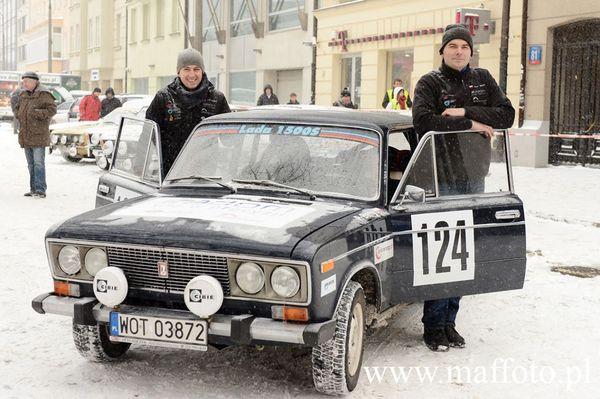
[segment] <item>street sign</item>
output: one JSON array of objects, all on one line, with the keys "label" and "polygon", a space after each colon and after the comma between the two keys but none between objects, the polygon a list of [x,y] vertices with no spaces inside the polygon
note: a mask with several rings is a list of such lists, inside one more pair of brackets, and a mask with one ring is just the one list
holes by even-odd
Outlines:
[{"label": "street sign", "polygon": [[541,64],[542,58],[542,46],[538,45],[531,45],[530,47],[529,45],[528,56],[528,60],[530,65],[537,65]]},{"label": "street sign", "polygon": [[100,70],[98,69],[94,69],[90,70],[90,80],[93,81],[99,81],[100,79]]}]

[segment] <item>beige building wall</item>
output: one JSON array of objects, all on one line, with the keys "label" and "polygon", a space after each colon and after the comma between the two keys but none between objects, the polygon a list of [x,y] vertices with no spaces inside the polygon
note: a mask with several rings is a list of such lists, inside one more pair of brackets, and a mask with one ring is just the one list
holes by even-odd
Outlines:
[{"label": "beige building wall", "polygon": [[[387,56],[390,51],[413,49],[413,69],[410,82],[405,82],[411,92],[420,77],[440,65],[441,57],[438,52],[443,34],[439,33],[362,43],[348,44],[348,52],[343,52],[340,46],[331,47],[327,44],[340,31],[347,31],[348,39],[374,35],[384,35],[404,31],[442,28],[449,24],[454,23],[456,8],[478,8],[482,5],[491,11],[491,18],[496,24],[495,33],[491,35],[490,43],[478,45],[479,66],[488,69],[497,80],[499,76],[499,57],[502,5],[502,0],[475,1],[451,0],[442,2],[435,0],[413,0],[403,1],[401,8],[397,3],[384,0],[373,0],[345,3],[331,0],[323,2],[321,9],[315,12],[318,20],[317,93],[317,104],[327,105],[336,100],[341,90],[341,80],[331,68],[340,70],[340,59],[348,55],[356,54],[362,56],[361,108],[381,108],[381,102],[387,88],[391,86],[392,77],[387,65]],[[520,12],[523,0],[512,1],[509,41],[509,57],[507,94],[514,104],[518,104],[520,73]]]}]

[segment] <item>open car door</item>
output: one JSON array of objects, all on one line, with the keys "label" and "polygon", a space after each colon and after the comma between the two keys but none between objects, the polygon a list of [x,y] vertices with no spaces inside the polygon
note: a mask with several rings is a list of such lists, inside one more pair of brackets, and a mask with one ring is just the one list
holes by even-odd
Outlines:
[{"label": "open car door", "polygon": [[162,183],[162,162],[159,131],[157,125],[152,121],[127,117],[122,117],[117,138],[113,149],[108,149],[112,158],[110,169],[99,180],[96,196],[96,207],[155,192],[159,189]]},{"label": "open car door", "polygon": [[398,303],[410,300],[426,300],[523,288],[526,266],[525,220],[522,202],[514,192],[509,153],[509,143],[506,132],[496,132],[490,140],[479,133],[468,131],[464,132],[429,132],[421,139],[390,203],[390,215],[388,228],[394,238],[394,253],[392,302]]}]

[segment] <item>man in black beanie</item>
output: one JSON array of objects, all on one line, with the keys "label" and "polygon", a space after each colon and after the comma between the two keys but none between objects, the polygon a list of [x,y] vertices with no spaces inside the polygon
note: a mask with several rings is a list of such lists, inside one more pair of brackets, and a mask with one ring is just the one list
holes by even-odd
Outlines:
[{"label": "man in black beanie", "polygon": [[177,77],[168,85],[157,92],[146,113],[146,118],[155,121],[160,127],[163,176],[167,174],[176,158],[194,127],[204,119],[213,115],[230,112],[230,109],[224,94],[217,90],[208,79],[204,70],[204,64],[202,56],[198,51],[192,48],[187,48],[179,53],[177,61]]},{"label": "man in black beanie", "polygon": [[[464,25],[448,25],[445,31],[439,52],[442,57],[442,67],[423,76],[415,86],[413,108],[413,121],[415,129],[420,138],[429,131],[457,131],[472,130],[478,134],[462,138],[459,142],[457,135],[436,136],[435,145],[437,170],[440,196],[483,193],[485,189],[484,185],[490,162],[491,150],[490,140],[494,129],[504,129],[513,126],[515,111],[506,95],[501,91],[491,74],[485,69],[471,68],[469,64],[473,51],[473,42],[469,31]],[[433,351],[446,351],[451,347],[465,347],[465,341],[455,328],[455,321],[459,306],[460,297],[425,301],[422,321],[424,325],[424,342]]]}]

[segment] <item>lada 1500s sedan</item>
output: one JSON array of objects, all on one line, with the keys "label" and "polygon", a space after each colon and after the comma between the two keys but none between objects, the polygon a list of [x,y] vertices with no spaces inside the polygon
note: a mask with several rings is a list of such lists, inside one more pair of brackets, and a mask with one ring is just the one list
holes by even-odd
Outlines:
[{"label": "lada 1500s sedan", "polygon": [[96,361],[109,361],[123,356],[132,343],[199,350],[230,345],[298,345],[312,348],[312,375],[317,391],[338,394],[354,390],[361,370],[366,329],[377,315],[401,303],[516,289],[523,287],[526,264],[525,223],[522,202],[513,190],[507,134],[498,131],[491,139],[476,132],[430,132],[417,140],[409,117],[386,111],[261,109],[210,117],[195,128],[166,176],[162,176],[159,132],[154,122],[123,118],[109,171],[98,181],[97,208],[51,227],[44,240],[55,289],[32,300],[35,311],[72,317],[74,344],[83,356]]}]

